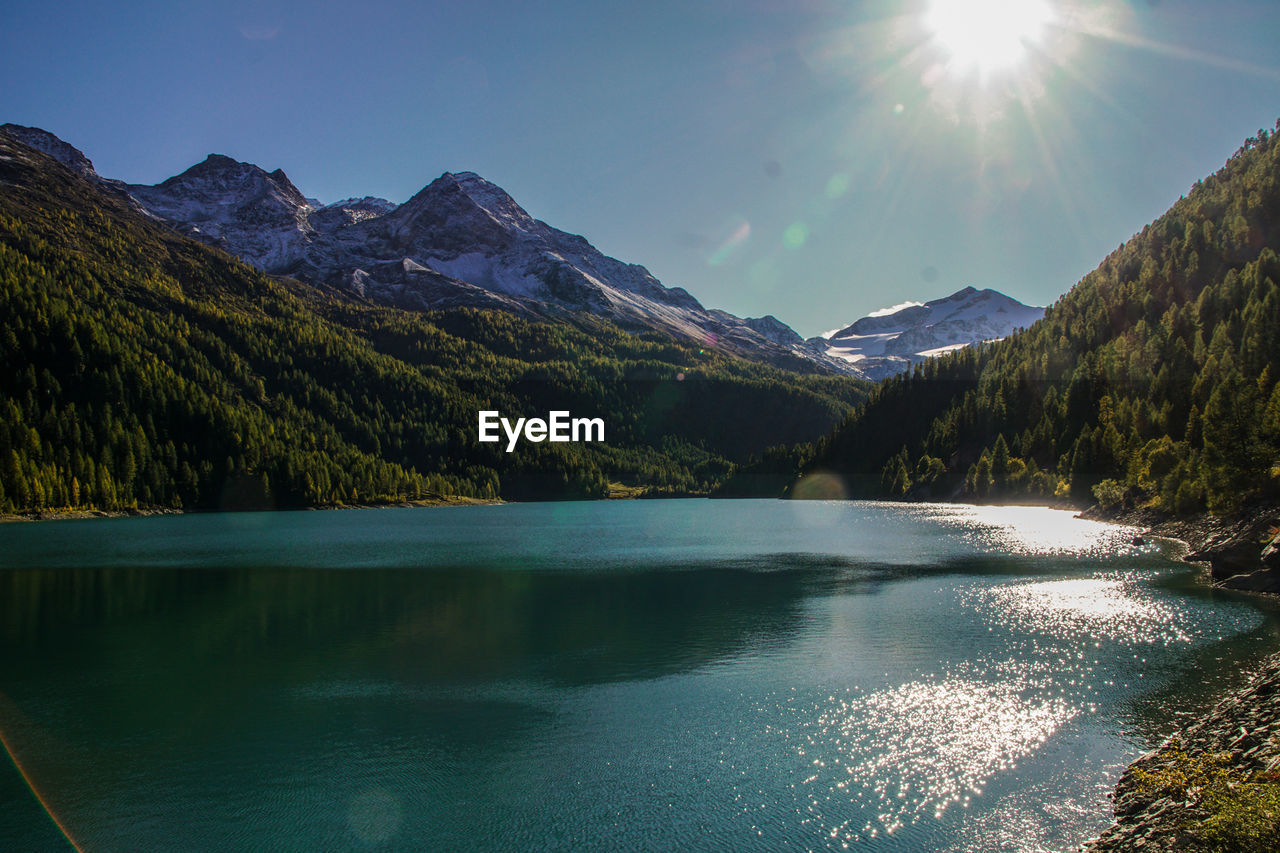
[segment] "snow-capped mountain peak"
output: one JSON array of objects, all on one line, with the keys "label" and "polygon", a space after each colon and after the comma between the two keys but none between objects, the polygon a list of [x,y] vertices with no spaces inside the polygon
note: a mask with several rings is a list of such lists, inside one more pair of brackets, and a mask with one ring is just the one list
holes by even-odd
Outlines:
[{"label": "snow-capped mountain peak", "polygon": [[388,216],[403,239],[412,239],[414,234],[431,232],[438,237],[445,231],[456,237],[463,231],[471,232],[477,240],[464,239],[468,246],[478,240],[495,248],[504,247],[535,229],[536,221],[501,189],[472,173],[456,173],[445,172],[412,197]]},{"label": "snow-capped mountain peak", "polygon": [[757,318],[745,318],[743,323],[767,339],[783,345],[791,345],[803,343],[804,338],[787,325],[770,314]]},{"label": "snow-capped mountain peak", "polygon": [[300,259],[315,232],[307,218],[313,206],[280,168],[269,173],[256,165],[238,161],[226,155],[210,154],[205,160],[155,186],[129,185],[128,192],[153,214],[171,222],[190,235],[214,244],[263,269],[272,270],[286,267]]},{"label": "snow-capped mountain peak", "polygon": [[465,171],[453,173],[446,173],[444,177],[452,178],[458,186],[473,202],[492,216],[509,227],[527,231],[535,227],[536,221],[508,194],[504,190],[473,172]]},{"label": "snow-capped mountain peak", "polygon": [[978,290],[970,285],[946,297],[908,306],[892,312],[873,312],[823,340],[829,355],[849,361],[873,378],[882,378],[902,371],[927,358],[983,341],[999,340],[1017,329],[1029,326],[1043,316],[1045,308],[1028,306],[993,289]]},{"label": "snow-capped mountain peak", "polygon": [[240,206],[258,201],[267,196],[291,208],[311,208],[309,202],[280,168],[269,173],[254,164],[238,161],[228,156],[214,153],[177,176],[171,177],[156,187],[133,186],[135,190],[155,196],[180,196],[183,200],[203,205],[207,210],[219,206]]}]

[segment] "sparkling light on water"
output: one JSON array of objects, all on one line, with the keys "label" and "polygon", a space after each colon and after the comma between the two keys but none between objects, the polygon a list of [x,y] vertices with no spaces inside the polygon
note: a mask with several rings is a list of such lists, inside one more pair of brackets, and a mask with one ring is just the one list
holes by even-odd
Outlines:
[{"label": "sparkling light on water", "polygon": [[1137,529],[1079,518],[1073,511],[1041,507],[1009,506],[923,505],[922,510],[927,520],[957,531],[964,540],[986,552],[1032,556],[1110,556],[1126,549]]},{"label": "sparkling light on water", "polygon": [[1061,638],[1083,636],[1129,644],[1157,644],[1186,643],[1194,639],[1184,611],[1152,595],[1147,587],[1134,578],[1121,575],[1108,575],[1085,578],[1017,583],[982,589],[971,589],[961,598],[986,614],[993,622],[1010,631],[1045,634]]},{"label": "sparkling light on water", "polygon": [[[809,810],[832,839],[872,838],[884,833],[892,834],[924,819],[940,820],[950,808],[967,808],[993,775],[1014,767],[1020,759],[1034,751],[1080,710],[1060,698],[1027,696],[1024,687],[1007,682],[987,683],[956,677],[919,680],[869,694],[842,699],[833,697],[800,747],[801,754],[813,753],[811,774],[802,783],[811,790]],[[852,818],[828,827],[826,815],[847,812],[841,805],[851,800],[861,807],[860,815],[873,815],[857,824]]]}]

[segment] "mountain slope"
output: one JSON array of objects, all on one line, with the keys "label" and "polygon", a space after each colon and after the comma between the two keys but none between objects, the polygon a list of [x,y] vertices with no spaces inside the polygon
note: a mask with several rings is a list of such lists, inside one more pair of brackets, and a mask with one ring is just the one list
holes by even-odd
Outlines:
[{"label": "mountain slope", "polygon": [[[0,131],[0,309],[6,318],[0,345],[0,512],[71,506],[117,509],[141,506],[196,508],[327,505],[412,499],[449,494],[507,498],[600,497],[610,481],[658,493],[705,492],[738,462],[770,445],[816,437],[862,396],[862,383],[833,377],[806,377],[677,344],[655,334],[633,335],[601,320],[572,326],[486,311],[403,312],[288,279],[273,279],[144,215],[125,197]],[[514,452],[477,441],[477,411],[492,408],[512,417],[544,416],[552,408],[606,420],[606,442],[573,444],[524,443]],[[294,203],[281,176],[245,174],[263,190],[259,210],[272,217]]]},{"label": "mountain slope", "polygon": [[217,154],[156,186],[128,185],[99,178],[84,154],[47,131],[6,124],[1,128],[113,191],[125,192],[153,215],[173,225],[181,233],[227,251],[265,272],[345,289],[377,303],[417,310],[464,306],[502,309],[528,317],[547,317],[574,322],[582,316],[604,319],[633,331],[658,330],[686,342],[800,371],[860,375],[856,367],[793,335],[765,334],[748,322],[722,311],[708,311],[684,289],[666,287],[644,268],[605,256],[583,239],[534,219],[499,187],[471,172],[445,173],[402,205],[370,197],[323,206],[306,197],[284,174]]},{"label": "mountain slope", "polygon": [[370,198],[352,205],[317,209],[278,171],[269,174],[255,166],[212,154],[205,162],[154,187],[131,185],[129,191],[151,211],[197,238],[211,242],[268,272],[349,289],[376,302],[412,309],[466,305],[501,308],[528,316],[562,317],[566,312],[606,319],[632,330],[656,329],[684,340],[791,368],[853,374],[858,372],[798,339],[784,343],[726,312],[707,310],[684,289],[665,287],[642,266],[622,263],[598,251],[582,237],[565,233],[533,218],[502,189],[472,172],[445,173],[400,206]]},{"label": "mountain slope", "polygon": [[860,319],[826,339],[827,354],[854,363],[870,379],[881,379],[900,373],[930,357],[977,343],[1002,339],[1020,328],[1026,328],[1043,316],[1044,308],[1028,306],[995,290],[967,287],[947,297],[885,313],[877,313]]},{"label": "mountain slope", "polygon": [[1216,173],[1119,249],[1046,311],[1044,319],[1010,339],[931,360],[884,385],[843,425],[813,448],[807,467],[836,471],[855,493],[1004,499],[1021,496],[1068,498],[1074,502],[1149,503],[1172,512],[1224,511],[1277,494],[1280,489],[1280,286],[1280,147],[1273,132],[1259,131]]}]

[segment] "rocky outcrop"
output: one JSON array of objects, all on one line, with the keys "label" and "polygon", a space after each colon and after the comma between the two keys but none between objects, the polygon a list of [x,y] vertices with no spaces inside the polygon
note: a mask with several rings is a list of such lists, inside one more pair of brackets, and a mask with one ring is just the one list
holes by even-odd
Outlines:
[{"label": "rocky outcrop", "polygon": [[1105,511],[1096,506],[1081,514],[1085,517],[1142,527],[1143,535],[1180,540],[1189,548],[1182,558],[1186,561],[1206,564],[1209,568],[1209,580],[1216,586],[1247,591],[1280,594],[1280,545],[1275,534],[1280,527],[1280,506],[1267,503],[1236,514],[1222,517],[1205,514],[1188,518],[1175,518],[1156,510],[1145,508]]},{"label": "rocky outcrop", "polygon": [[1267,511],[1241,519],[1227,530],[1211,536],[1183,558],[1188,561],[1209,563],[1211,577],[1215,585],[1242,590],[1275,593],[1280,593],[1280,572],[1277,568],[1278,557],[1274,540],[1276,520],[1275,512]]}]

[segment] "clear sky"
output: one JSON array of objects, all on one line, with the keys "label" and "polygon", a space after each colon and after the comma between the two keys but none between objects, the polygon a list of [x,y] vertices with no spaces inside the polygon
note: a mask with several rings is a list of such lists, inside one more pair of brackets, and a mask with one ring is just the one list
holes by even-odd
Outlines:
[{"label": "clear sky", "polygon": [[425,2],[419,0],[193,3],[5,0],[0,32],[0,120],[44,127],[85,151],[102,175],[155,184],[215,152],[285,171],[305,194],[325,201],[370,194],[401,202],[444,171],[474,170],[508,190],[530,213],[625,261],[644,264],[668,286],[684,286],[706,305],[746,316],[773,313],[808,337],[885,306],[945,295],[966,285],[993,287],[1031,304],[1048,304],[1234,152],[1244,139],[1280,118],[1280,3],[1187,0],[918,0],[645,0],[641,2]]}]

